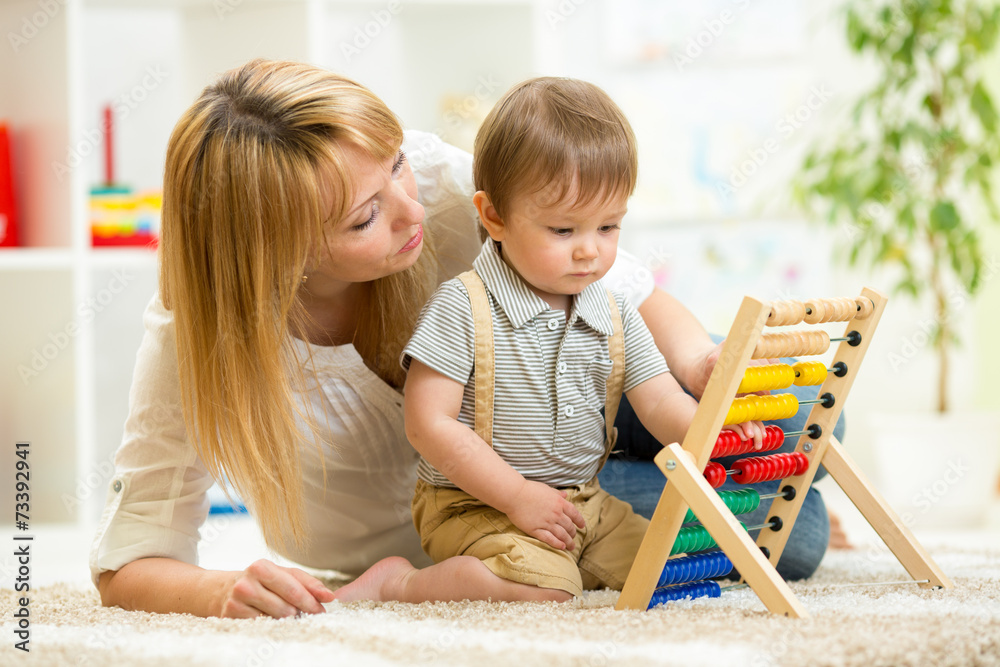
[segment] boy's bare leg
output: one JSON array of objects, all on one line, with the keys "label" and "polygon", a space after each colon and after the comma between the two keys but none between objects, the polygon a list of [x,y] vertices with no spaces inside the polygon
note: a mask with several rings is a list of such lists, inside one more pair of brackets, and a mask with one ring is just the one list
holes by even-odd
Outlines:
[{"label": "boy's bare leg", "polygon": [[390,557],[379,561],[353,582],[335,591],[334,598],[343,602],[362,600],[412,602],[478,600],[507,601],[567,601],[573,598],[573,594],[557,589],[543,588],[502,579],[489,570],[479,559],[469,556],[456,556],[424,569],[416,569],[403,557]]}]

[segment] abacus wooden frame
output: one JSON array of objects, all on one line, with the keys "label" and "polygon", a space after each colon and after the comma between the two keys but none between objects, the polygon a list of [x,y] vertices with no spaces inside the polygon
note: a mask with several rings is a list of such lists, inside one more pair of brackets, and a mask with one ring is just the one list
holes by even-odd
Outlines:
[{"label": "abacus wooden frame", "polygon": [[[839,343],[833,363],[844,361],[849,371],[841,378],[829,372],[818,394],[829,392],[837,398],[831,409],[814,403],[806,424],[818,424],[823,431],[819,438],[800,435],[795,448],[811,461],[804,474],[784,479],[779,487],[792,486],[796,491],[794,499],[774,498],[768,515],[782,520],[778,530],[761,529],[756,545],[705,479],[702,471],[708,462],[717,437],[771,311],[770,303],[745,296],[682,445],[675,442],[662,450],[654,460],[668,479],[615,609],[646,609],[689,506],[769,611],[800,619],[809,615],[775,569],[806,494],[821,463],[915,580],[928,580],[921,586],[951,588],[952,584],[831,434],[886,304],[885,296],[867,287],[860,295],[873,303],[873,312],[866,318],[848,320],[847,329],[861,333],[861,342],[854,347],[846,341]],[[759,547],[767,547],[770,556],[766,558]]]}]

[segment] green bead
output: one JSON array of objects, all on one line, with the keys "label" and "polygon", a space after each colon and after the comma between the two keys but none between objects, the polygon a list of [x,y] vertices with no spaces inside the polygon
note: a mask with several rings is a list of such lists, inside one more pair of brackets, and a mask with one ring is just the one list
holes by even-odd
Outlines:
[{"label": "green bead", "polygon": [[[671,555],[675,555],[681,553],[693,553],[706,550],[716,546],[716,542],[711,536],[706,528],[700,525],[692,525],[688,526],[682,526],[675,541],[671,550]],[[744,529],[746,529],[746,525],[740,522]]]},{"label": "green bead", "polygon": [[[747,489],[719,491],[719,497],[734,515],[738,515],[748,513],[754,511],[760,505],[760,495],[755,489],[749,488]],[[690,508],[687,513],[684,519],[683,523],[687,524],[699,521]]]}]

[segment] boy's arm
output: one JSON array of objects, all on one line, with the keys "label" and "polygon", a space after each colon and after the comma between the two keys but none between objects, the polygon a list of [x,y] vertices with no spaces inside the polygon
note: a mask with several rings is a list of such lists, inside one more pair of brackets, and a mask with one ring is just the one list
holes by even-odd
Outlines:
[{"label": "boy's arm", "polygon": [[654,338],[657,347],[666,359],[668,366],[681,384],[699,399],[704,391],[721,347],[713,342],[702,325],[682,303],[666,292],[655,287],[653,292],[638,306],[638,310]]},{"label": "boy's arm", "polygon": [[405,387],[404,413],[406,434],[411,444],[426,460],[462,490],[507,515],[515,525],[526,533],[556,548],[573,550],[576,527],[584,528],[585,524],[578,510],[565,499],[566,494],[541,483],[527,480],[507,463],[471,429],[457,420],[464,391],[464,386],[415,359],[410,361]]},{"label": "boy's arm", "polygon": [[[698,404],[690,395],[686,394],[670,373],[661,373],[639,384],[625,394],[643,425],[661,443],[666,444],[682,442],[697,410]],[[762,422],[747,422],[742,424],[723,426],[724,430],[732,430],[740,434],[741,440],[754,439],[755,449],[762,449],[764,429]]]},{"label": "boy's arm", "polygon": [[[664,357],[676,380],[699,400],[706,389],[708,381],[721,353],[722,343],[714,343],[702,325],[680,301],[659,288],[654,288],[653,292],[638,306],[638,310],[651,333],[658,349]],[[760,365],[778,363],[778,359],[754,359],[748,365]]]}]

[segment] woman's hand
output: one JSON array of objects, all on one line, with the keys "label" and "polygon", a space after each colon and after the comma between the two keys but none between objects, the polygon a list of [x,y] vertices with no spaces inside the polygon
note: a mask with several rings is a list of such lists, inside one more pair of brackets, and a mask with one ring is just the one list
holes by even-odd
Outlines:
[{"label": "woman's hand", "polygon": [[335,595],[317,579],[300,569],[279,566],[268,560],[262,559],[256,561],[243,571],[236,573],[224,594],[219,616],[231,618],[250,618],[264,615],[279,618],[294,616],[300,613],[323,613],[325,610],[321,603],[333,601]]},{"label": "woman's hand", "polygon": [[566,500],[566,493],[539,482],[526,480],[507,510],[508,518],[521,530],[555,548],[570,550],[575,548],[574,540],[577,528],[583,529],[586,525],[581,514],[572,503]]}]

